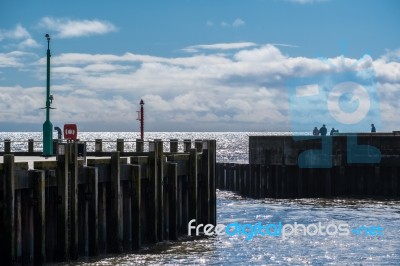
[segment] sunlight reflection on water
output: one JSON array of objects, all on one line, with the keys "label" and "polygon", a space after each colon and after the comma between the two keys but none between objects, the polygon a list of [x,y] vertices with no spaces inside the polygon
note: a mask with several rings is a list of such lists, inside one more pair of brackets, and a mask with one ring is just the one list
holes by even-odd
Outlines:
[{"label": "sunlight reflection on water", "polygon": [[218,223],[228,224],[233,221],[244,223],[276,223],[281,220],[283,224],[296,222],[307,224],[313,223],[347,222],[350,226],[371,225],[381,225],[384,229],[384,236],[373,237],[369,236],[303,236],[291,237],[284,241],[280,237],[258,236],[249,242],[242,236],[230,236],[201,237],[191,241],[185,240],[161,243],[132,254],[127,254],[90,261],[82,261],[77,264],[120,265],[154,264],[173,265],[181,264],[200,265],[231,265],[308,264],[379,264],[399,265],[400,259],[400,241],[399,237],[400,201],[357,200],[353,199],[318,199],[284,200],[267,199],[257,200],[244,198],[231,192],[218,191]]},{"label": "sunlight reflection on water", "polygon": [[[218,223],[227,224],[231,222],[250,223],[262,222],[263,223],[298,223],[309,224],[317,222],[327,223],[334,222],[345,222],[354,227],[364,225],[370,226],[374,225],[383,227],[384,235],[379,237],[365,236],[321,236],[313,237],[305,236],[291,237],[286,240],[276,237],[256,237],[249,242],[242,236],[231,237],[227,236],[203,237],[190,241],[183,239],[179,241],[160,243],[150,247],[146,247],[137,252],[87,260],[76,261],[78,265],[92,264],[103,265],[141,265],[156,264],[171,265],[182,264],[213,265],[230,264],[234,265],[305,264],[347,264],[400,265],[400,201],[391,201],[344,199],[297,199],[285,200],[263,199],[257,200],[245,198],[230,192],[219,191],[217,201]],[[165,140],[176,138],[181,141],[188,138],[193,139],[217,139],[217,160],[228,162],[247,162],[248,135],[282,135],[291,133],[213,132],[209,133],[183,132],[151,132],[145,134],[148,140],[159,138]],[[118,138],[133,141],[140,136],[136,133],[116,132],[81,132],[78,137],[84,141],[93,141],[97,138],[114,141]],[[22,132],[18,133],[1,132],[0,137],[0,151],[5,138],[15,141],[25,141],[30,138],[41,141],[41,133]],[[25,144],[20,143],[13,149],[25,149]],[[110,144],[109,150],[114,147]]]}]

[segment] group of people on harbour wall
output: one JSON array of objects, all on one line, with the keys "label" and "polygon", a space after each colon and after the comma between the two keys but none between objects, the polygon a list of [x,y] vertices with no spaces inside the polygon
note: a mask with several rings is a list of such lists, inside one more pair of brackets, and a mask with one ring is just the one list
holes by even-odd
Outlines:
[{"label": "group of people on harbour wall", "polygon": [[[314,127],[313,132],[312,132],[314,136],[319,136],[317,135],[326,136],[327,134],[327,129],[325,124],[323,124],[323,126],[319,129],[316,127]],[[335,134],[333,133],[339,133],[339,130],[334,128],[332,128],[330,132],[331,137],[333,135]],[[371,124],[371,133],[375,133],[376,132],[376,128],[375,128],[374,124]]]}]

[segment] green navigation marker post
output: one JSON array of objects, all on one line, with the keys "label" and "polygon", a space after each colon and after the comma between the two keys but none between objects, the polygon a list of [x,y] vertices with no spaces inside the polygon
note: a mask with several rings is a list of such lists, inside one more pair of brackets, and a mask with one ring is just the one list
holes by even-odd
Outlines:
[{"label": "green navigation marker post", "polygon": [[50,121],[50,113],[51,105],[53,98],[53,97],[50,93],[50,55],[51,57],[49,45],[50,43],[50,38],[49,34],[46,34],[45,36],[47,40],[48,44],[47,55],[47,74],[46,95],[46,107],[43,109],[46,109],[46,120],[43,125],[43,156],[52,156],[53,154],[53,133],[53,126],[51,122]]}]

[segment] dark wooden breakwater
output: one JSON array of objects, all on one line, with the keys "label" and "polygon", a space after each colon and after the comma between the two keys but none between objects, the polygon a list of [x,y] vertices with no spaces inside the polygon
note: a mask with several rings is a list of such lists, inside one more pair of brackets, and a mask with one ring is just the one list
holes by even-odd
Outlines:
[{"label": "dark wooden breakwater", "polygon": [[400,198],[400,136],[393,134],[359,134],[350,136],[344,135],[320,137],[301,136],[297,137],[289,136],[249,136],[249,164],[223,163],[217,163],[217,189],[236,191],[242,195],[257,198],[298,198],[321,197],[373,197]]},{"label": "dark wooden breakwater", "polygon": [[196,219],[197,223],[216,224],[216,189],[215,184],[216,140],[195,141],[194,149],[190,140],[185,142],[183,152],[178,152],[178,140],[171,140],[169,153],[163,150],[164,142],[158,140],[149,143],[149,152],[140,151],[141,143],[137,144],[139,151],[129,157],[121,157],[121,151],[110,152],[110,158],[78,158],[78,143],[58,143],[58,157],[56,161],[35,161],[32,169],[28,169],[28,162],[15,162],[15,154],[4,154],[4,162],[0,164],[0,256],[2,265],[21,264],[41,264],[49,262],[74,260],[80,257],[95,256],[100,254],[126,252],[139,249],[144,244],[176,239],[181,235],[187,235],[187,224],[192,219]]}]

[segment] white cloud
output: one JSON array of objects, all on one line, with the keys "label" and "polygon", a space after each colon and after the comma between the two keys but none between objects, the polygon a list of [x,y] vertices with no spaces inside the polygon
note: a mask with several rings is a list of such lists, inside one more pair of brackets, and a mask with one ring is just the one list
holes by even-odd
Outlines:
[{"label": "white cloud", "polygon": [[233,28],[234,27],[240,27],[245,25],[245,23],[242,19],[238,18],[232,23]]},{"label": "white cloud", "polygon": [[64,38],[73,38],[77,37],[97,35],[101,35],[116,31],[117,29],[113,24],[107,21],[95,20],[75,20],[67,18],[63,18],[43,17],[39,23],[39,27],[51,30],[56,32],[57,37]]},{"label": "white cloud", "polygon": [[395,61],[400,62],[400,48],[393,50],[387,50],[386,53],[379,59],[386,61],[384,62]]},{"label": "white cloud", "polygon": [[20,24],[17,24],[14,29],[9,30],[1,29],[0,30],[0,41],[7,40],[13,42],[10,44],[6,46],[14,47],[18,47],[17,48],[22,50],[26,48],[36,48],[41,46],[31,37],[31,36],[27,29]]},{"label": "white cloud", "polygon": [[0,53],[0,68],[3,67],[14,67],[18,68],[23,66],[25,61],[37,57],[35,54],[26,52],[18,51],[12,51],[14,52],[4,53]]},{"label": "white cloud", "polygon": [[26,48],[36,48],[41,46],[41,45],[37,43],[34,39],[30,38],[28,38],[23,41],[17,44],[17,47],[22,50],[24,50]]},{"label": "white cloud", "polygon": [[225,43],[209,44],[195,45],[184,48],[183,51],[190,52],[197,52],[200,50],[226,50],[241,49],[256,46],[256,44],[251,42],[242,42],[238,43]]},{"label": "white cloud", "polygon": [[239,60],[237,61],[266,62],[280,60],[284,59],[284,57],[281,53],[279,49],[272,45],[268,44],[260,48],[239,51],[239,52],[235,54],[235,59]]},{"label": "white cloud", "polygon": [[213,21],[208,20],[206,23],[207,26],[212,27],[214,25]]},{"label": "white cloud", "polygon": [[227,27],[231,25],[227,23],[228,22],[223,21],[219,24],[223,27]]},{"label": "white cloud", "polygon": [[[80,54],[76,53],[52,55],[52,92],[54,96],[54,123],[70,121],[85,124],[114,125],[118,123],[122,127],[114,130],[130,129],[136,125],[136,111],[141,98],[145,99],[146,128],[154,130],[211,130],[215,129],[244,130],[290,130],[289,95],[286,82],[290,79],[302,80],[317,75],[328,76],[343,72],[359,71],[365,68],[374,70],[381,101],[382,122],[384,126],[380,130],[395,128],[398,107],[398,94],[400,90],[400,63],[366,56],[361,60],[339,56],[325,59],[289,56],[282,53],[277,46],[269,44],[259,45],[249,42],[192,45],[190,49],[207,50],[210,54],[202,55],[190,54],[185,57],[161,57],[128,53],[120,55],[108,54]],[[20,121],[30,122],[35,115],[42,118],[40,111],[33,111],[30,105],[42,107],[45,92],[44,88],[24,88],[16,86],[12,88],[1,87],[0,109],[13,113],[12,117]],[[9,54],[0,54],[0,62],[7,62],[7,66],[18,66],[23,58],[29,58],[29,54],[14,52]],[[43,71],[45,62],[42,57],[34,66]],[[12,95],[26,95],[23,105],[15,102],[19,100]],[[232,54],[219,54],[229,49],[233,50]]]},{"label": "white cloud", "polygon": [[[220,24],[221,27],[235,27],[235,28],[244,26],[245,25],[245,21],[240,18],[236,18],[232,23],[229,23],[225,21],[221,21]],[[208,26],[212,26],[214,24],[209,25],[208,21],[207,24]]]}]

